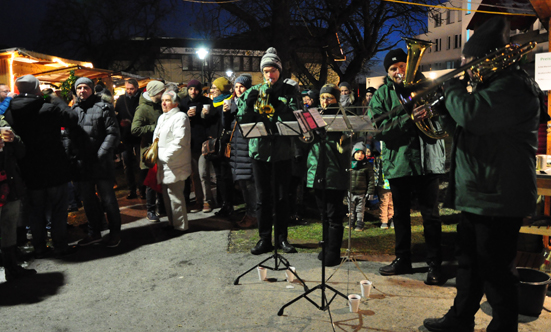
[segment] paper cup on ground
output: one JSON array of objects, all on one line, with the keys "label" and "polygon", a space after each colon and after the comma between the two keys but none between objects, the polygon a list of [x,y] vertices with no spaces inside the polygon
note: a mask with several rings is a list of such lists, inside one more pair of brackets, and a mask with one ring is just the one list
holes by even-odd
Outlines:
[{"label": "paper cup on ground", "polygon": [[350,294],[349,296],[348,294],[350,312],[357,313],[359,309],[360,299],[361,301],[361,296],[357,294]]},{"label": "paper cup on ground", "polygon": [[364,280],[360,281],[361,290],[361,294],[363,298],[367,298],[369,297],[372,286],[372,282],[368,280]]},{"label": "paper cup on ground", "polygon": [[296,276],[292,273],[296,271],[295,267],[289,267],[289,269],[287,269],[285,273],[286,273],[286,277],[288,282],[292,283],[294,281],[295,277]]},{"label": "paper cup on ground", "polygon": [[260,267],[257,267],[258,272],[260,281],[264,281],[265,280],[267,276],[267,272],[266,268],[262,267],[258,266]]}]

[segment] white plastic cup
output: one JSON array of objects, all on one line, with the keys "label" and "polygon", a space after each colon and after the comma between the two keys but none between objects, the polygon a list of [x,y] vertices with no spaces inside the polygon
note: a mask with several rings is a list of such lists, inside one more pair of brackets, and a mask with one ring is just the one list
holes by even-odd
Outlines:
[{"label": "white plastic cup", "polygon": [[262,281],[266,280],[267,276],[267,272],[266,268],[259,266],[257,268],[259,276],[259,280]]},{"label": "white plastic cup", "polygon": [[286,277],[288,282],[291,283],[294,281],[295,277],[294,273],[296,271],[295,267],[290,266],[286,271]]},{"label": "white plastic cup", "polygon": [[231,100],[232,99],[226,99],[222,102],[224,102],[224,104],[230,106]]},{"label": "white plastic cup", "polygon": [[210,104],[203,104],[203,108],[209,110],[210,110]]},{"label": "white plastic cup", "polygon": [[[2,134],[7,131],[11,131],[11,127],[7,126],[5,127],[0,127],[0,140],[3,141]],[[0,152],[3,151],[3,144],[1,148],[0,146]]]},{"label": "white plastic cup", "polygon": [[350,312],[357,313],[359,309],[360,299],[361,301],[361,296],[357,294],[350,294],[349,296],[348,294]]},{"label": "white plastic cup", "polygon": [[541,170],[547,168],[547,157],[549,156],[541,154],[543,155],[536,155],[537,160],[536,167],[537,170]]},{"label": "white plastic cup", "polygon": [[372,282],[368,280],[362,280],[361,282],[360,280],[361,294],[363,298],[367,298],[369,297],[372,286]]}]

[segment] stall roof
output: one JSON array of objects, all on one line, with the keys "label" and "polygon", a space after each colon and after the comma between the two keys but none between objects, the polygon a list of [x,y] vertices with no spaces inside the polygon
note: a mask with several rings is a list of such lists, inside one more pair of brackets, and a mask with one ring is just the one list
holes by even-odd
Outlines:
[{"label": "stall roof", "polygon": [[89,68],[93,68],[93,64],[89,62],[80,61],[76,60],[72,60],[54,56],[32,51],[27,50],[22,48],[9,48],[0,50],[0,56],[12,55],[14,61],[30,63],[38,65],[45,65],[55,67],[66,67],[72,65],[77,65]]},{"label": "stall roof", "polygon": [[75,76],[82,77],[87,77],[91,79],[94,79],[103,77],[112,76],[113,72],[114,71],[94,68],[89,68],[78,65],[74,66],[34,73],[32,73],[39,81],[51,83],[61,82],[68,79],[71,71],[74,71]]}]

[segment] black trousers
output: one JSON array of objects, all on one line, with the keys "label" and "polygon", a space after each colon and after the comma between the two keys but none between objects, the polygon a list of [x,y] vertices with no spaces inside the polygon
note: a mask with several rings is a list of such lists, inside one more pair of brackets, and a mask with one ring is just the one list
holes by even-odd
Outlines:
[{"label": "black trousers", "polygon": [[423,219],[424,235],[427,248],[427,255],[426,260],[427,264],[433,264],[440,265],[442,261],[441,244],[441,224],[438,206],[439,180],[439,175],[424,175],[420,176],[414,176],[391,179],[389,179],[394,207],[394,218],[396,244],[395,251],[396,258],[411,260],[411,221],[410,214],[412,193],[416,191],[421,214]]},{"label": "black trousers", "polygon": [[[271,238],[273,219],[273,207],[275,202],[275,214],[276,226],[279,233],[279,238],[274,241],[286,240],[288,235],[287,231],[289,216],[289,205],[288,200],[289,184],[291,176],[291,160],[287,160],[272,162],[265,162],[252,159],[254,177],[256,185],[257,197],[257,210],[256,214],[258,219],[259,231],[260,238],[271,242]],[[272,182],[272,167],[275,174],[275,183]],[[277,195],[275,200],[272,197],[272,189]]]},{"label": "black trousers", "polygon": [[492,310],[492,320],[485,331],[518,331],[518,303],[519,281],[515,266],[519,230],[522,223],[522,218],[482,216],[463,212],[463,217],[458,226],[458,268],[456,282],[457,294],[453,305],[448,314],[466,323],[473,323],[475,314],[480,309],[480,301],[485,293]]}]

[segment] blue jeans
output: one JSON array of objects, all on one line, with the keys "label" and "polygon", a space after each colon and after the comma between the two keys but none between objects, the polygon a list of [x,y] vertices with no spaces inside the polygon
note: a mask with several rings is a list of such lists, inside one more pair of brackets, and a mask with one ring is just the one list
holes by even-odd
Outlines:
[{"label": "blue jeans", "polygon": [[[88,220],[88,235],[94,237],[101,236],[102,224],[104,216],[104,210],[107,215],[107,219],[109,223],[110,234],[115,235],[119,235],[121,228],[121,217],[118,202],[113,188],[114,180],[109,180],[102,179],[98,180],[83,181],[79,182],[80,189],[86,216]],[[96,194],[96,186],[97,188],[97,192],[101,201],[101,203]]]},{"label": "blue jeans", "polygon": [[27,200],[29,211],[28,217],[32,235],[32,241],[35,251],[40,252],[46,250],[46,231],[47,213],[50,212],[51,228],[51,234],[54,246],[56,250],[64,250],[67,246],[67,200],[68,188],[66,182],[58,186],[35,190],[28,190],[27,195]]}]

